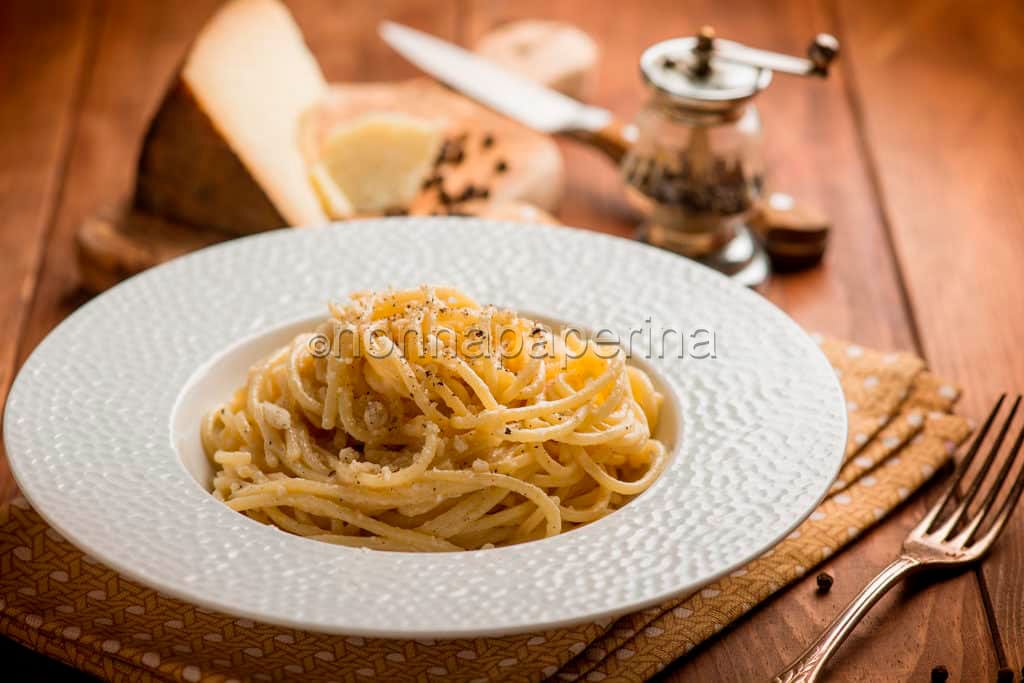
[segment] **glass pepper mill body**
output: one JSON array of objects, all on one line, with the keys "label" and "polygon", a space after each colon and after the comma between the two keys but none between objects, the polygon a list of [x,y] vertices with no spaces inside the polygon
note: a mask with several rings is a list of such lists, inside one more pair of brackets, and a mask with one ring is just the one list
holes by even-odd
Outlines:
[{"label": "glass pepper mill body", "polygon": [[724,114],[687,110],[656,94],[636,119],[638,139],[622,163],[631,202],[645,213],[648,219],[642,230],[647,241],[696,259],[718,252],[743,233],[745,224],[760,197],[764,183],[764,167],[761,149],[761,126],[758,111],[751,103]]},{"label": "glass pepper mill body", "polygon": [[641,72],[653,92],[634,122],[638,138],[621,163],[629,199],[647,218],[639,233],[642,239],[704,263],[748,285],[759,285],[769,274],[766,255],[746,225],[764,188],[761,122],[752,98],[770,83],[773,72],[759,67],[715,61],[708,52],[702,59],[700,36],[665,41],[648,48],[641,60]]},{"label": "glass pepper mill body", "polygon": [[751,100],[770,84],[773,72],[826,78],[830,65],[839,54],[839,42],[834,36],[819,33],[808,47],[806,58],[751,48],[735,42],[716,38],[712,27],[704,27],[694,36],[667,40],[649,47],[641,56],[641,74],[653,93],[635,120],[636,141],[621,162],[629,200],[648,217],[638,236],[649,242],[693,258],[751,287],[763,282],[769,275],[768,258],[746,223],[756,211],[765,183],[760,118]]}]

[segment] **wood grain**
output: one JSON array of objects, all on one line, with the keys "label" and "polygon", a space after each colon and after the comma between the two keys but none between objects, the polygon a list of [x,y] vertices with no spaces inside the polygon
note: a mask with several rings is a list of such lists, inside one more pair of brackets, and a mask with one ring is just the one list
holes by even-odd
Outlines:
[{"label": "wood grain", "polygon": [[428,32],[448,40],[457,40],[461,21],[459,4],[454,0],[374,0],[370,3],[359,0],[288,0],[287,4],[297,19],[312,51],[316,55],[328,82],[398,80],[423,75],[376,36],[376,27],[382,20],[389,19]]},{"label": "wood grain", "polygon": [[[38,284],[38,290],[21,341],[18,365],[50,330],[84,300],[74,263],[73,236],[80,223],[98,208],[114,204],[130,192],[139,144],[147,125],[195,34],[219,3],[215,0],[191,2],[187,13],[168,3],[114,3],[117,11],[108,11],[99,35],[95,67],[83,97],[77,136],[70,152],[65,187]],[[455,23],[454,2],[408,7],[392,1],[365,3],[354,0],[346,3],[315,0],[290,4],[311,48],[321,61],[328,80],[372,80],[416,73],[385,47],[368,28],[387,16],[394,16],[429,31],[452,34]]]},{"label": "wood grain", "polygon": [[[486,32],[502,22],[521,18],[552,19],[573,23],[595,38],[601,50],[592,100],[598,105],[609,108],[620,120],[630,121],[643,103],[644,88],[636,74],[639,55],[646,43],[663,36],[665,28],[652,35],[651,27],[662,21],[669,7],[668,3],[646,3],[642,11],[595,11],[591,3],[560,0],[549,2],[530,0],[516,3],[490,2],[466,3],[463,19],[462,43],[470,47]],[[631,237],[640,218],[627,203],[617,167],[602,153],[575,141],[563,139],[559,141],[568,169],[565,195],[558,216],[566,224]]]},{"label": "wood grain", "polygon": [[[910,529],[917,522],[941,486],[935,485],[892,514],[888,520],[801,580],[701,647],[662,675],[662,681],[767,680],[793,660],[811,638],[816,637],[865,585],[892,558]],[[987,628],[985,613],[974,576],[969,571],[955,578],[926,575],[896,587],[873,608],[827,666],[828,681],[927,681],[934,666],[945,665],[956,681],[994,681],[998,665]],[[816,594],[816,575],[823,570],[834,578],[833,587],[826,597]]]},{"label": "wood grain", "polygon": [[[967,411],[978,416],[998,387],[1024,385],[1024,359],[1013,346],[1024,334],[1016,266],[1023,255],[1024,197],[1014,162],[1022,157],[1021,5],[999,0],[984,12],[946,0],[901,4],[840,0],[651,2],[629,8],[580,0],[530,0],[514,3],[471,2],[288,0],[330,80],[402,79],[418,73],[377,39],[372,28],[385,17],[467,44],[500,21],[515,18],[554,18],[577,23],[604,47],[594,100],[629,120],[645,96],[635,68],[641,50],[655,40],[693,32],[701,23],[714,23],[720,34],[773,49],[801,52],[814,31],[833,30],[844,40],[844,55],[829,82],[806,82],[780,77],[760,99],[773,187],[823,207],[836,224],[824,266],[798,275],[775,278],[763,291],[808,328],[887,348],[921,348],[940,372],[965,384]],[[187,13],[168,3],[116,3],[99,0],[100,12],[91,12],[89,3],[65,3],[58,9],[21,1],[0,4],[0,130],[18,129],[20,135],[0,137],[0,246],[4,253],[0,300],[0,395],[5,395],[12,373],[45,334],[83,300],[73,266],[72,235],[79,222],[98,207],[123,197],[130,188],[138,141],[188,43],[217,1],[190,2]],[[903,587],[884,600],[861,626],[830,669],[836,680],[925,680],[932,665],[945,664],[959,680],[995,680],[996,659],[975,574],[967,573],[934,585]],[[925,505],[919,497],[825,567],[837,580],[830,596],[817,597],[811,576],[769,602],[667,673],[671,680],[763,680],[790,659],[890,557]],[[626,204],[617,171],[600,153],[563,140],[569,181],[561,218],[567,223],[628,237],[639,219]],[[1024,523],[1019,522],[985,565],[984,576],[1009,664],[1024,665],[1024,588]],[[11,487],[6,465],[0,463],[0,500]],[[32,79],[10,76],[31,66]]]},{"label": "wood grain", "polygon": [[131,189],[138,147],[145,127],[168,85],[176,64],[183,58],[187,44],[217,4],[214,0],[192,2],[185,13],[166,3],[116,3],[103,11],[103,20],[98,29],[95,59],[81,99],[76,135],[70,148],[64,186],[29,315],[20,340],[19,366],[47,332],[84,301],[74,263],[73,234],[80,222],[98,208],[117,203]]},{"label": "wood grain", "polygon": [[[59,198],[67,148],[73,131],[79,84],[89,61],[94,7],[87,1],[67,7],[62,22],[47,21],[55,10],[51,3],[0,3],[0,83],[4,84],[0,107],[0,215],[4,217],[0,238],[2,265],[0,281],[0,389],[1,412],[17,365],[19,332],[25,325],[47,239],[54,209]],[[0,501],[8,499],[15,488],[0,444]]]},{"label": "wood grain", "polygon": [[[868,143],[875,163],[895,246],[928,360],[936,371],[959,382],[965,388],[964,411],[978,419],[984,416],[999,393],[1024,389],[1024,298],[1019,290],[1024,257],[1024,185],[1021,174],[1024,140],[1020,128],[1024,113],[1024,4],[1007,0],[986,3],[983,11],[971,3],[913,1],[890,6],[839,0],[836,10],[849,46],[845,58],[853,71]],[[1010,530],[981,567],[1008,664],[1019,671],[1024,661],[1024,513],[1019,509]]]},{"label": "wood grain", "polygon": [[[154,121],[162,122],[149,128],[140,155],[151,162],[140,161],[133,207],[102,211],[83,220],[75,234],[78,268],[82,285],[91,292],[99,292],[132,275],[193,250],[234,237],[225,229],[230,222],[243,229],[233,233],[267,230],[284,221],[236,157],[209,126],[209,119],[200,112],[181,105],[181,97],[192,98],[179,82],[172,97],[164,100]],[[371,112],[395,111],[443,122],[446,145],[458,145],[458,161],[442,163],[433,170],[437,184],[423,188],[407,208],[412,216],[454,212],[462,214],[515,216],[514,208],[526,204],[548,211],[558,206],[564,183],[564,163],[553,139],[497,114],[426,77],[398,81],[332,83],[325,98],[300,118],[297,138],[304,157],[312,164],[332,131]],[[183,170],[195,167],[198,154],[203,171],[187,183],[181,180]],[[234,188],[214,203],[205,199],[211,192],[227,183]],[[187,212],[190,217],[217,216],[216,220],[198,223],[176,218]],[[169,211],[144,206],[140,199],[144,195],[163,204]],[[245,210],[225,208],[250,193]],[[486,190],[486,198],[470,193],[474,190]],[[166,163],[161,173],[154,173],[154,168]]]},{"label": "wood grain", "polygon": [[[824,266],[799,274],[775,277],[763,291],[804,326],[882,348],[914,348],[915,334],[860,141],[860,134],[848,100],[844,69],[838,68],[825,83],[778,76],[758,101],[764,124],[770,188],[784,191],[824,208],[835,224]],[[573,22],[595,37],[603,49],[594,101],[629,119],[646,96],[634,67],[643,48],[657,40],[694,32],[701,24],[712,23],[719,34],[771,49],[801,53],[816,31],[836,30],[830,12],[810,0],[770,6],[749,2],[645,2],[642,12],[587,12],[577,0],[538,0],[514,4],[474,4],[467,24],[466,43],[500,22],[518,18],[548,18]],[[976,643],[990,643],[979,587],[970,573],[923,591],[897,591],[872,612],[829,670],[837,680],[911,679],[925,677],[940,662],[969,680],[993,680],[997,665],[990,646],[976,652]],[[924,511],[922,501],[899,509],[889,522],[825,565],[838,578],[835,591],[825,600],[814,596],[814,576],[809,576],[697,652],[665,674],[672,680],[766,680],[793,658],[876,572],[891,560],[903,538]],[[580,149],[564,143],[569,166],[568,185],[561,218],[568,223],[627,236],[638,219],[625,203],[616,170],[593,151]]]}]

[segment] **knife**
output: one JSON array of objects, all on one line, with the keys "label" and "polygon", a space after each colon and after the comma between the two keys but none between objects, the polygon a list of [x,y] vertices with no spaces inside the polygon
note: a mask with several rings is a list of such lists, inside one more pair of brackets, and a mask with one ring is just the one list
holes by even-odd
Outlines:
[{"label": "knife", "polygon": [[386,20],[379,25],[378,32],[383,40],[411,63],[455,89],[498,112],[540,132],[566,134],[598,149],[618,163],[635,138],[635,128],[618,121],[609,110],[585,104],[548,88],[506,69],[480,56],[423,32]]}]

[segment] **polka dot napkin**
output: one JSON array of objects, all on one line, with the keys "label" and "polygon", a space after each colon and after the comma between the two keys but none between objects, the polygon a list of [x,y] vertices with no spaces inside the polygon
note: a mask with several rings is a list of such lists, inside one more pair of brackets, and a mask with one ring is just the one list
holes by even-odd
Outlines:
[{"label": "polka dot napkin", "polygon": [[827,498],[794,533],[750,564],[693,595],[614,620],[546,632],[502,638],[404,641],[331,636],[271,626],[194,607],[127,580],[83,554],[49,527],[21,498],[0,509],[0,632],[43,653],[105,678],[121,680],[173,680],[193,682],[302,680],[475,681],[597,680],[644,681],[862,534],[926,481],[949,457],[970,432],[964,419],[949,413],[959,391],[929,373],[919,358],[906,353],[886,354],[823,338],[820,345],[840,378],[847,400],[850,428],[844,465]]}]

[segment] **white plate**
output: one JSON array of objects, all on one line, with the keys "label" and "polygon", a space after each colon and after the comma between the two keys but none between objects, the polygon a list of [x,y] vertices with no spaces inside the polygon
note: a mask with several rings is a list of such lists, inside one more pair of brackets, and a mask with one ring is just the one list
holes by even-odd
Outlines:
[{"label": "white plate", "polygon": [[[533,631],[617,615],[693,590],[755,557],[789,533],[823,497],[840,464],[846,429],[844,403],[835,374],[811,339],[768,301],[707,269],[645,245],[578,230],[464,219],[409,218],[366,221],[325,228],[281,231],[229,242],[171,262],[132,279],[82,307],[39,344],[13,385],[6,410],[5,441],[20,489],[48,522],[84,551],[135,580],[192,603],[248,618],[310,630],[368,636],[437,638]],[[455,554],[388,553],[345,548],[296,537],[247,519],[212,498],[182,462],[203,477],[194,417],[225,398],[227,387],[243,383],[246,363],[281,338],[291,321],[325,315],[325,302],[361,288],[410,287],[424,283],[453,284],[477,299],[597,329],[610,328],[624,336],[635,327],[694,333],[702,327],[715,333],[717,359],[652,358],[645,361],[668,394],[665,438],[674,441],[673,461],[652,489],[605,519],[552,539],[501,549]]]}]

